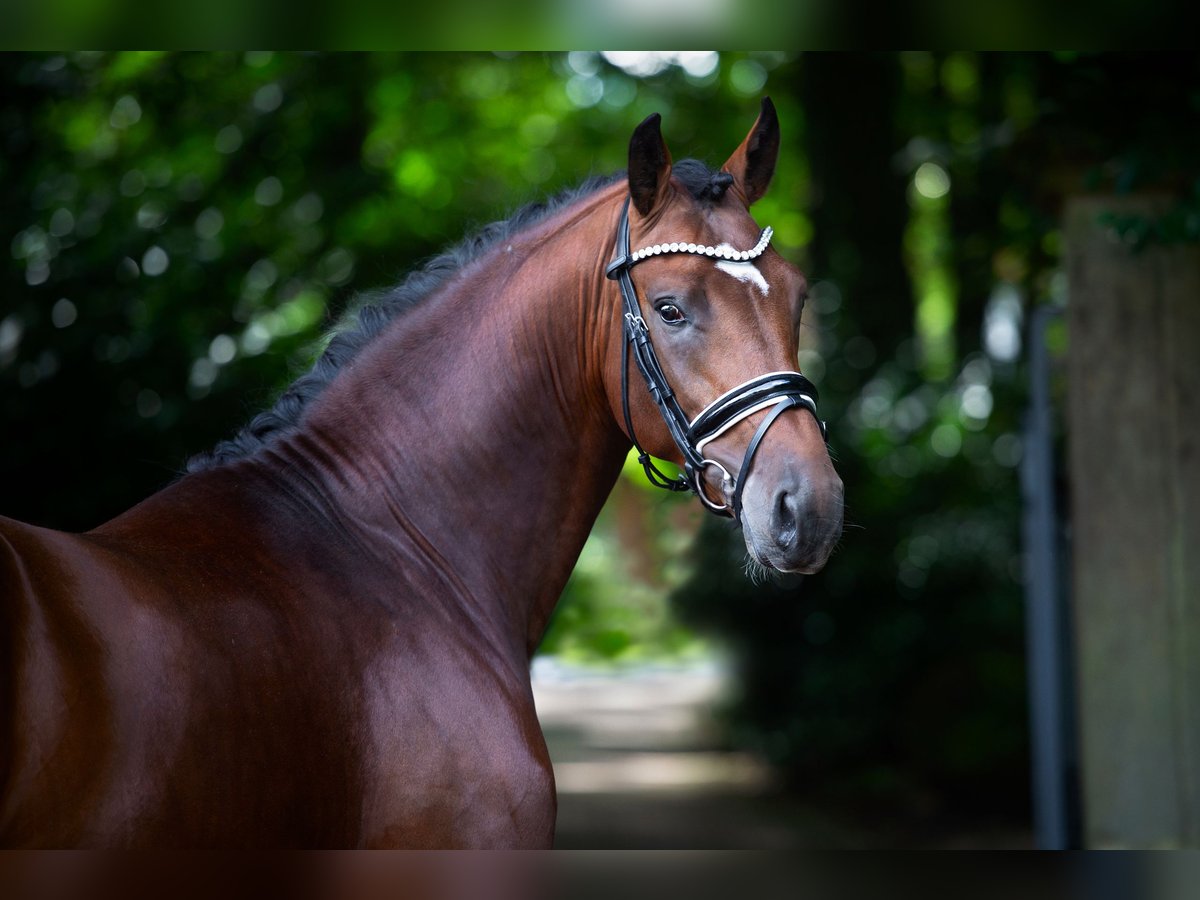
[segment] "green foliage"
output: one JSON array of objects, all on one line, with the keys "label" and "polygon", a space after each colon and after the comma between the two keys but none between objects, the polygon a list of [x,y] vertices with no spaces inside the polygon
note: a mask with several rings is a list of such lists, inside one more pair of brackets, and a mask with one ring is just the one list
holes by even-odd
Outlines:
[{"label": "green foliage", "polygon": [[1168,245],[1200,242],[1200,180],[1196,181],[1190,194],[1175,200],[1165,212],[1155,217],[1140,216],[1127,213],[1106,213],[1101,218],[1102,224],[1112,229],[1121,241],[1139,251],[1149,245]]},{"label": "green foliage", "polygon": [[[671,608],[668,597],[691,573],[687,551],[700,525],[701,512],[682,498],[660,494],[646,483],[639,466],[613,492],[583,551],[538,652],[576,659],[628,663],[696,653],[705,650],[705,643],[690,629],[681,624]],[[649,496],[643,485],[659,495]]]},{"label": "green foliage", "polygon": [[[757,96],[780,56],[695,54],[623,60],[638,77],[596,54],[277,54],[257,53],[9,55],[0,59],[3,192],[0,207],[11,253],[1,270],[0,395],[21,436],[4,447],[8,470],[25,473],[2,489],[4,513],[55,527],[92,528],[169,481],[187,457],[228,435],[310,363],[324,333],[357,291],[387,286],[415,264],[475,227],[592,174],[621,169],[632,125],[653,111],[664,112],[674,146],[715,157],[734,148],[753,120]],[[788,221],[793,249],[805,236],[804,218],[794,212]],[[781,174],[785,191],[800,177],[794,169]]]}]

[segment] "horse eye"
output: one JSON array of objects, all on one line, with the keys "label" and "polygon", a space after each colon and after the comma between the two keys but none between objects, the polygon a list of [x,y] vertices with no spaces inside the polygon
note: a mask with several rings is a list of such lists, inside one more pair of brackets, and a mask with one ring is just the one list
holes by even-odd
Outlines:
[{"label": "horse eye", "polygon": [[657,309],[661,319],[667,324],[672,325],[677,325],[683,323],[686,318],[682,310],[674,304],[667,303],[661,305]]}]

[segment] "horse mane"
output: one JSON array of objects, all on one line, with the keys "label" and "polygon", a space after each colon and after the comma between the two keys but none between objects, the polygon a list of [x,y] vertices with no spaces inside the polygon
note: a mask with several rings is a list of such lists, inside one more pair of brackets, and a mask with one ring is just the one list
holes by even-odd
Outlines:
[{"label": "horse mane", "polygon": [[[549,198],[524,205],[507,219],[486,225],[409,273],[400,283],[388,289],[360,294],[351,304],[312,368],[286,388],[271,407],[256,415],[232,437],[218,443],[214,448],[191,457],[185,464],[185,474],[208,470],[250,455],[298,426],[307,407],[334,379],[340,370],[395,319],[446,284],[455,274],[489,252],[492,248],[569,206],[625,177],[624,171],[613,175],[592,177]],[[672,173],[697,201],[718,202],[732,179],[727,173],[715,172],[698,160],[684,159],[673,165]]]}]

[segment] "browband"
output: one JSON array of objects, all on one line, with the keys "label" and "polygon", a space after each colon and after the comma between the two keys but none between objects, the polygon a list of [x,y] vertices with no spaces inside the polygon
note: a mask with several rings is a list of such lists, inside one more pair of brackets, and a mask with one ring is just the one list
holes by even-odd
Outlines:
[{"label": "browband", "polygon": [[769,225],[762,232],[758,241],[754,247],[745,251],[737,251],[726,245],[716,247],[690,243],[680,243],[658,244],[646,247],[625,256],[621,256],[609,265],[609,270],[622,265],[630,266],[651,256],[669,253],[686,253],[718,258],[730,261],[747,261],[755,259],[765,251],[773,234],[773,230]]}]

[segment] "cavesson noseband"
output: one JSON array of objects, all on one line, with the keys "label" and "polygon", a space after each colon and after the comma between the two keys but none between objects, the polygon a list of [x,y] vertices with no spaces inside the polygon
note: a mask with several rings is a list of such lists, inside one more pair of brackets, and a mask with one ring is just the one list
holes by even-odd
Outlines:
[{"label": "cavesson noseband", "polygon": [[[786,409],[798,406],[809,410],[818,421],[824,438],[827,426],[817,415],[818,390],[803,374],[793,371],[771,372],[749,380],[724,393],[689,421],[681,408],[654,351],[630,273],[635,264],[657,254],[686,253],[733,261],[748,261],[759,257],[768,247],[773,229],[765,228],[754,248],[744,251],[678,242],[656,244],[630,253],[629,198],[625,200],[618,225],[615,258],[606,269],[607,277],[618,281],[624,308],[624,338],[621,369],[622,406],[627,432],[650,483],[670,491],[693,491],[710,511],[741,520],[741,497],[753,457],[768,429]],[[672,479],[659,470],[638,441],[634,432],[628,397],[628,360],[630,351],[684,461],[684,475]],[[703,455],[704,446],[756,412],[771,408],[749,443],[736,479],[718,462]],[[722,491],[730,500],[718,506],[706,496],[701,480],[707,466],[715,466],[723,475]]]}]

